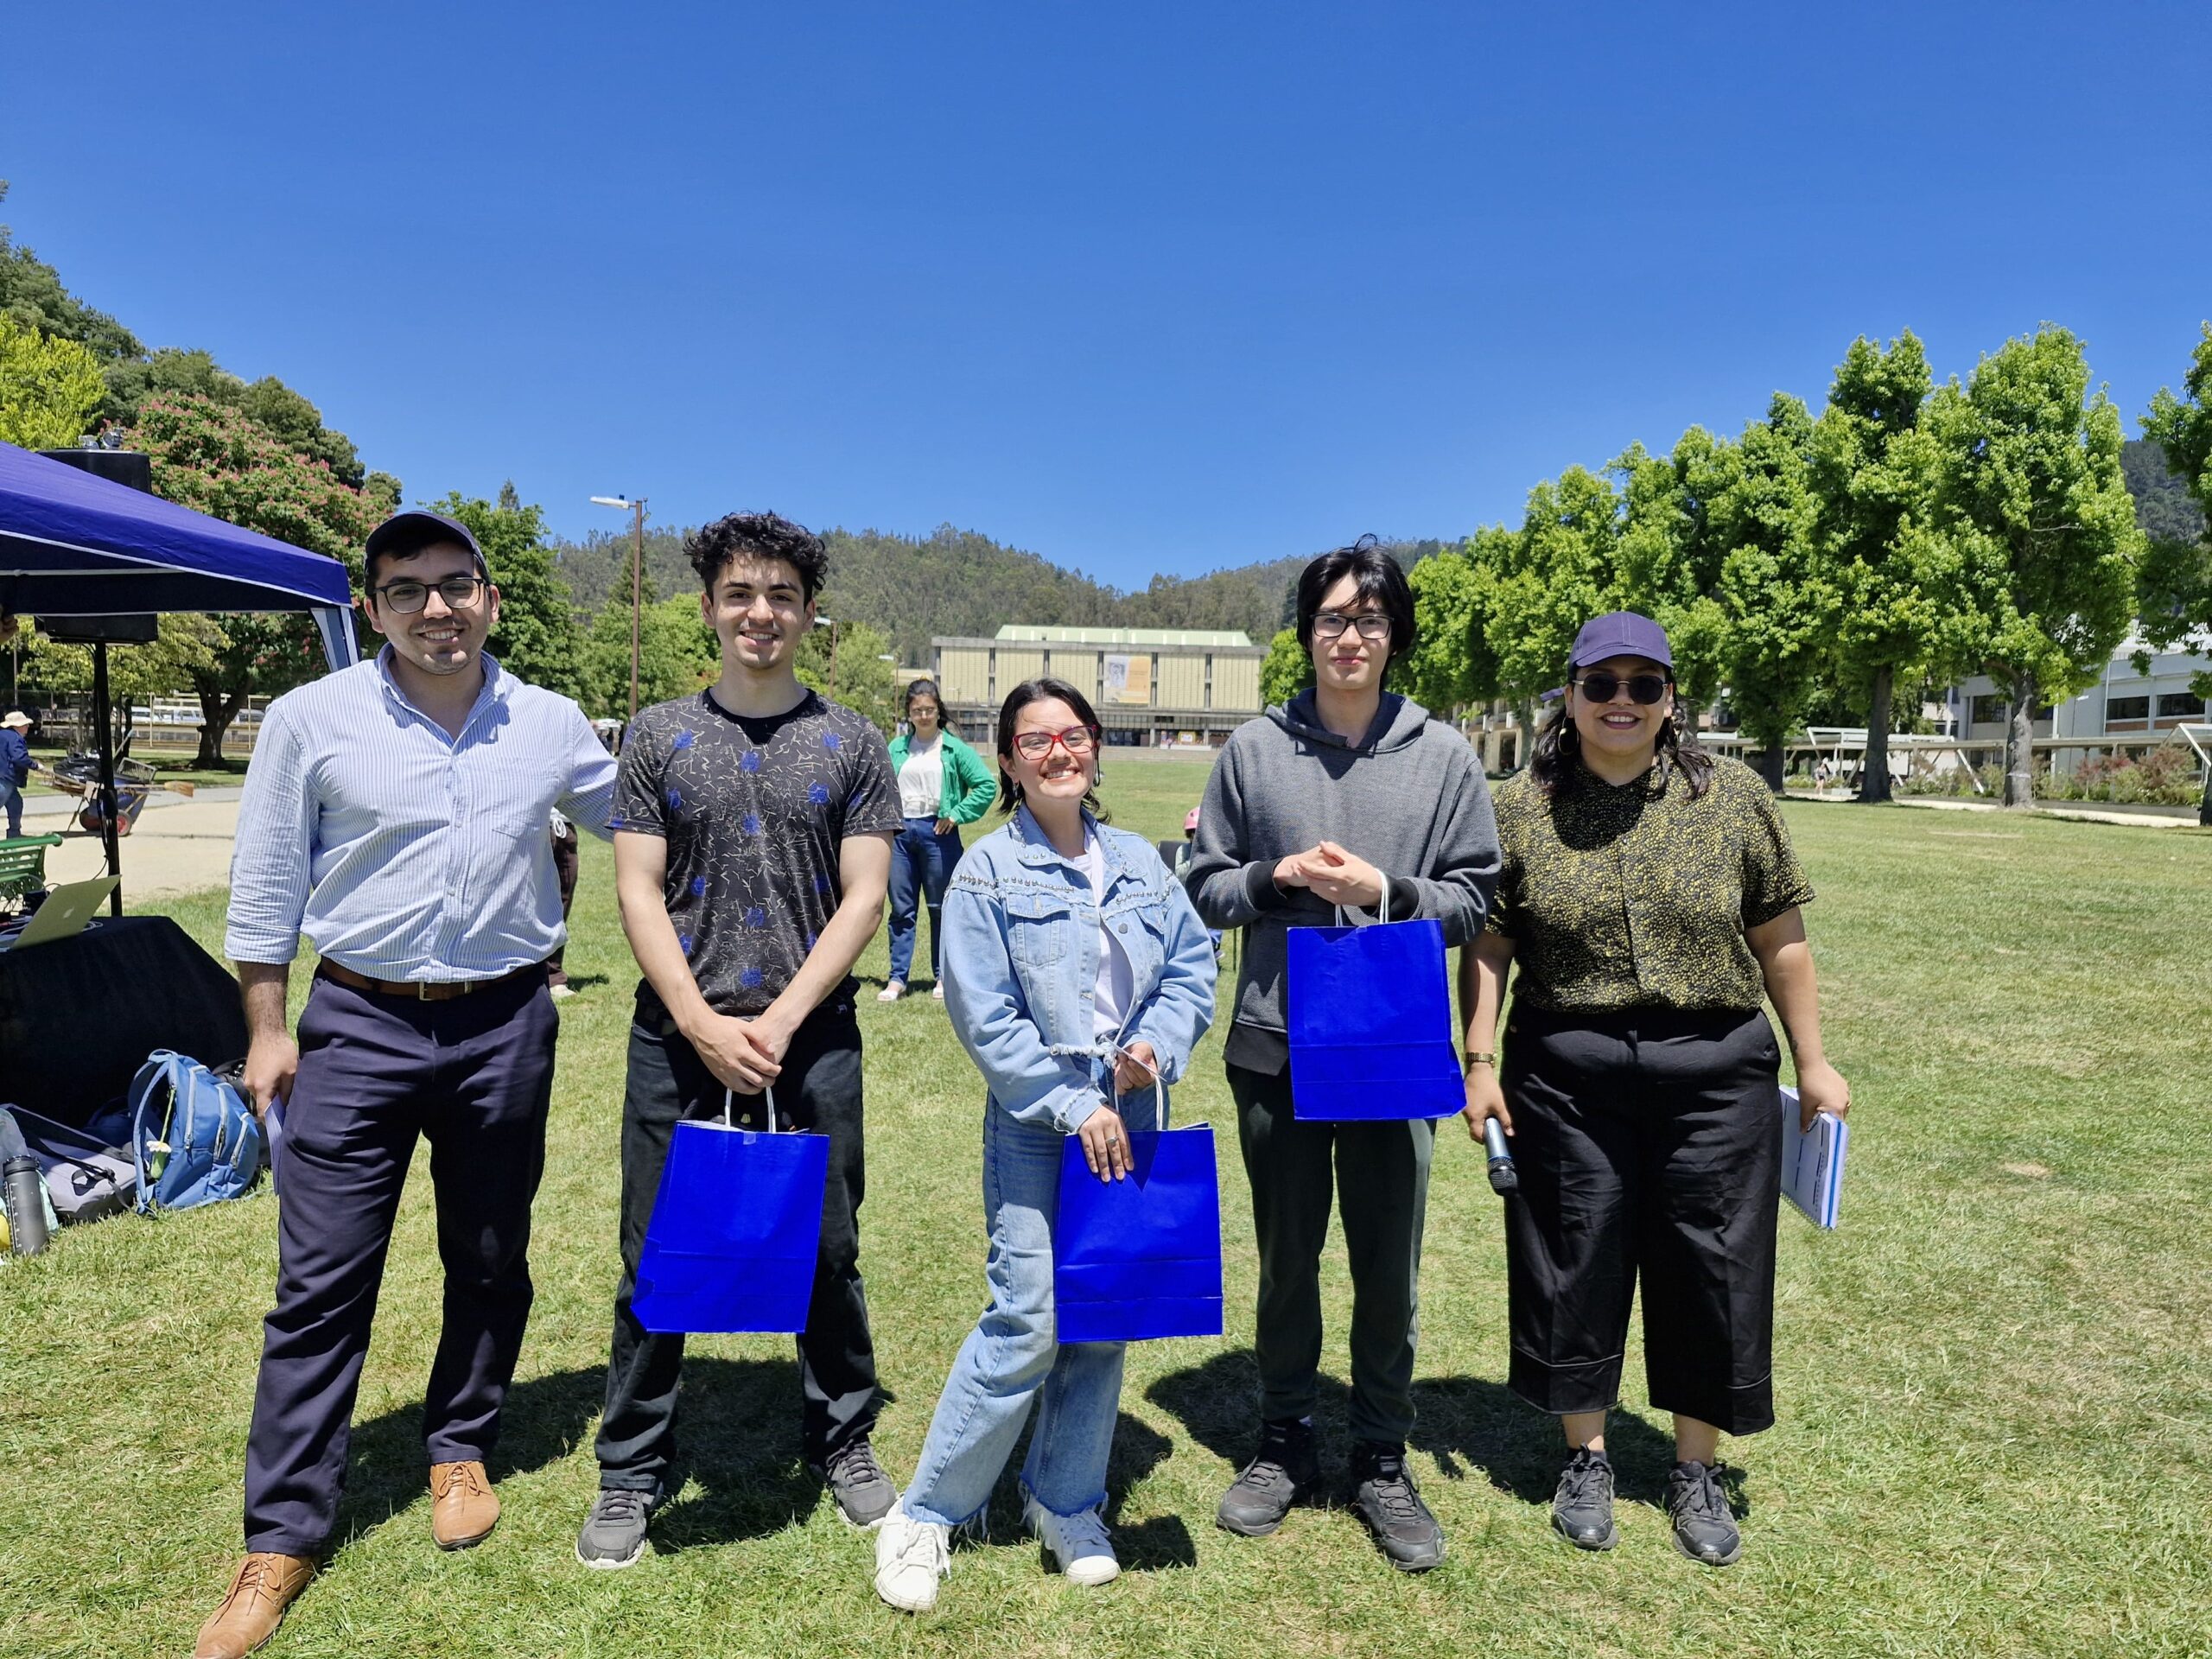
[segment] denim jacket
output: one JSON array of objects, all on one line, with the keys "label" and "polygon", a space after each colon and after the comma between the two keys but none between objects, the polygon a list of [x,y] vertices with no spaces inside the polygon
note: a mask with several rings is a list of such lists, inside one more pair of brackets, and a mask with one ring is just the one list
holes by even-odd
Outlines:
[{"label": "denim jacket", "polygon": [[1180,884],[1174,881],[1151,844],[1132,833],[1084,821],[1102,849],[1105,875],[1103,918],[1127,953],[1134,977],[1129,1012],[1118,1039],[1095,1036],[1093,1011],[1102,912],[1082,868],[1056,850],[1025,807],[1009,823],[969,847],[950,880],[943,910],[945,999],[955,1031],[985,1078],[992,1102],[1017,1120],[1071,1133],[1097,1109],[1112,1043],[1149,1042],[1163,1083],[1179,1079],[1214,1014],[1216,969],[1211,944]]}]

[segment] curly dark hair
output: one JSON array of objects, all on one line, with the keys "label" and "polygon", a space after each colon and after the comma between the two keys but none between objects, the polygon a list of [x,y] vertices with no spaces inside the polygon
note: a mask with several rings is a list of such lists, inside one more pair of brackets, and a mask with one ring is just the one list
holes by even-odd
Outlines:
[{"label": "curly dark hair", "polygon": [[823,541],[805,527],[772,512],[734,512],[699,528],[684,541],[683,551],[709,593],[731,561],[742,556],[782,561],[792,566],[798,575],[804,598],[811,603],[827,579],[828,558]]},{"label": "curly dark hair", "polygon": [[[1529,772],[1536,785],[1548,799],[1556,799],[1576,772],[1580,740],[1562,692],[1559,703],[1541,727],[1530,752]],[[1679,769],[1686,779],[1691,798],[1698,798],[1709,788],[1714,767],[1712,754],[1698,743],[1694,731],[1679,722],[1679,709],[1662,721],[1655,743],[1657,761],[1654,793],[1664,793],[1672,769]],[[1667,675],[1669,690],[1674,689],[1672,675]]]}]

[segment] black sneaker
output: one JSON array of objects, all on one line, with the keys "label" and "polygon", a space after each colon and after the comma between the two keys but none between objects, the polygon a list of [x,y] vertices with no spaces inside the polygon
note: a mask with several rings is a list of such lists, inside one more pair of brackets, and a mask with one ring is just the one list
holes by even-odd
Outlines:
[{"label": "black sneaker", "polygon": [[1577,1447],[1562,1470],[1553,1501],[1551,1523],[1559,1534],[1579,1548],[1595,1551],[1610,1550],[1618,1542],[1613,1514],[1614,1476],[1605,1452],[1586,1447]]},{"label": "black sneaker", "polygon": [[651,1517],[664,1502],[664,1491],[602,1489],[597,1495],[591,1511],[576,1541],[575,1554],[579,1561],[591,1568],[607,1570],[625,1569],[635,1564],[643,1553]]},{"label": "black sneaker", "polygon": [[1420,1497],[1404,1460],[1402,1445],[1363,1440],[1356,1445],[1353,1456],[1354,1505],[1389,1562],[1402,1573],[1423,1572],[1440,1565],[1445,1556],[1445,1540],[1441,1529]]},{"label": "black sneaker", "polygon": [[849,1440],[831,1452],[817,1471],[830,1491],[842,1519],[861,1530],[874,1530],[886,1520],[899,1500],[899,1491],[874,1458],[868,1437],[861,1436]]},{"label": "black sneaker", "polygon": [[1216,1515],[1218,1527],[1243,1536],[1264,1536],[1277,1530],[1293,1506],[1308,1498],[1319,1483],[1319,1471],[1315,1438],[1312,1426],[1298,1419],[1264,1421],[1258,1451],[1222,1498]]},{"label": "black sneaker", "polygon": [[1678,1550],[1691,1560],[1716,1567],[1735,1564],[1741,1554],[1741,1536],[1719,1478],[1720,1466],[1688,1461],[1675,1463],[1670,1477],[1668,1506],[1673,1523],[1673,1540]]}]

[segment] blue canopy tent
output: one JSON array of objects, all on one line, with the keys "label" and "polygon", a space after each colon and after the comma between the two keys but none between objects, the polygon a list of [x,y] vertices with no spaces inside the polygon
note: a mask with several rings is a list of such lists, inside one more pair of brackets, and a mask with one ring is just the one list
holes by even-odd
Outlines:
[{"label": "blue canopy tent", "polygon": [[[0,442],[0,613],[63,617],[114,617],[166,612],[308,612],[313,615],[333,669],[357,661],[348,575],[343,564],[166,500],[112,479]],[[111,873],[120,877],[105,683],[105,646],[96,646],[96,699],[102,752],[102,803]],[[104,461],[118,454],[92,451]]]}]

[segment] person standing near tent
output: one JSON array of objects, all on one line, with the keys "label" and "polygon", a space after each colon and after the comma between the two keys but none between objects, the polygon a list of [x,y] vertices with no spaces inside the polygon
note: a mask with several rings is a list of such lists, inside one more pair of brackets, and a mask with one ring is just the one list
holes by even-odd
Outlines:
[{"label": "person standing near tent", "polygon": [[1427,1120],[1337,1123],[1296,1117],[1288,1070],[1286,971],[1289,926],[1331,925],[1338,906],[1374,911],[1388,898],[1390,918],[1437,919],[1450,946],[1479,932],[1498,867],[1497,842],[1484,778],[1471,746],[1418,705],[1382,689],[1387,666],[1414,645],[1414,604],[1403,572],[1371,537],[1310,563],[1296,586],[1297,637],[1313,664],[1314,685],[1233,734],[1208,779],[1186,880],[1199,916],[1210,926],[1247,930],[1232,1026],[1224,1052],[1252,1198],[1262,1269],[1255,1341],[1261,1384],[1259,1447],[1218,1505],[1217,1524],[1245,1536],[1271,1534],[1319,1482],[1313,1413],[1322,1338],[1319,1268],[1333,1198],[1342,1219],[1353,1285],[1351,1419],[1355,1506],[1394,1567],[1420,1572],[1441,1562],[1446,1542],[1405,1465],[1416,1335],[1416,1284],[1434,1127]]},{"label": "person standing near tent", "polygon": [[[1800,908],[1814,897],[1768,785],[1745,764],[1706,753],[1677,722],[1669,640],[1652,619],[1622,611],[1586,622],[1570,652],[1566,697],[1539,734],[1529,769],[1501,786],[1497,804],[1505,861],[1488,931],[1460,962],[1467,1052],[1466,1122],[1478,1143],[1493,1116],[1513,1139],[1519,1196],[1505,1206],[1513,1392],[1561,1421],[1569,1453],[1554,1497],[1553,1527],[1579,1548],[1606,1550],[1617,1541],[1605,1421],[1618,1395],[1632,1294],[1640,1288],[1650,1404],[1673,1414],[1676,1454],[1668,1503],[1676,1548],[1694,1562],[1724,1567],[1738,1559],[1742,1541],[1715,1461],[1720,1433],[1753,1434],[1773,1424],[1771,1338],[1780,1142],[1779,1049],[1761,1001],[1770,998],[1792,1041],[1804,1127],[1822,1109],[1843,1116],[1850,1090],[1823,1054],[1815,974]],[[1517,963],[1502,1076],[1492,1049],[1508,973]]]},{"label": "person standing near tent", "polygon": [[957,827],[982,818],[997,793],[991,774],[972,747],[942,727],[942,701],[936,682],[918,677],[906,689],[905,714],[912,732],[899,734],[889,745],[890,762],[898,779],[903,826],[894,847],[890,883],[889,970],[879,1001],[894,1001],[905,995],[912,966],[918,912],[925,903],[931,926],[932,995],[941,1001],[946,993],[941,972],[942,907],[945,887],[963,851]]},{"label": "person standing near tent", "polygon": [[[451,518],[411,511],[386,519],[365,543],[363,612],[387,643],[375,658],[281,696],[267,710],[247,774],[236,836],[226,944],[241,980],[251,1044],[243,1081],[257,1114],[283,1106],[276,1305],[268,1317],[245,1462],[245,1558],[195,1646],[196,1659],[233,1659],[267,1641],[327,1546],[347,1464],[351,1415],[403,1185],[418,1138],[429,1140],[445,1284],[444,1325],[423,1402],[435,1541],[448,1550],[481,1542],[500,1511],[486,1473],[533,1295],[525,1251],[543,1152],[556,1027],[544,966],[566,938],[545,826],[555,806],[594,833],[607,835],[616,768],[575,702],[509,676],[480,647],[499,617],[499,596],[472,533]],[[295,1039],[284,1023],[290,964],[304,936],[321,955]]]},{"label": "person standing near tent", "polygon": [[858,1211],[863,1195],[861,1046],[850,970],[879,925],[901,810],[884,740],[864,717],[808,690],[793,671],[827,569],[826,550],[814,534],[770,512],[729,515],[696,531],[685,550],[702,584],[702,612],[721,645],[721,677],[703,691],[641,711],[625,735],[615,829],[616,888],[625,932],[643,973],[631,1028],[622,1132],[621,1271],[597,1454],[601,1488],[575,1546],[578,1560],[592,1568],[627,1568],[641,1557],[651,1518],[668,1495],[683,1338],[646,1332],[632,1307],[643,1242],[677,1122],[721,1117],[731,1090],[763,1118],[771,1086],[778,1122],[829,1136],[829,1169],[811,1300],[798,1347],[802,1453],[849,1522],[873,1528],[890,1512],[898,1494],[874,1459],[868,1439],[880,1402],[858,1252]]},{"label": "person standing near tent", "polygon": [[19,710],[10,710],[0,721],[0,807],[4,809],[6,838],[20,837],[23,804],[22,791],[31,771],[43,767],[31,757],[24,734],[33,725],[29,716]]},{"label": "person standing near tent", "polygon": [[1039,1409],[1023,1471],[1024,1522],[1071,1584],[1100,1586],[1120,1573],[1101,1511],[1122,1382],[1123,1344],[1058,1341],[1054,1296],[1055,1240],[1064,1150],[1073,1135],[1098,1179],[1125,1179],[1134,1165],[1128,1131],[1166,1128],[1164,1085],[1178,1081],[1213,1015],[1216,973],[1211,948],[1187,899],[1146,840],[1099,823],[1095,793],[1100,730],[1094,709],[1074,685],[1051,677],[1026,680],[1008,695],[997,721],[1001,802],[1012,821],[979,842],[963,863],[946,905],[951,1025],[987,1084],[982,1128],[989,1304],[962,1347],[938,1400],[913,1481],[877,1538],[875,1588],[887,1604],[915,1613],[933,1608],[955,1529],[981,1516],[1034,1403]]}]

